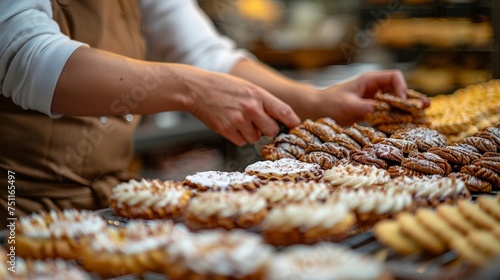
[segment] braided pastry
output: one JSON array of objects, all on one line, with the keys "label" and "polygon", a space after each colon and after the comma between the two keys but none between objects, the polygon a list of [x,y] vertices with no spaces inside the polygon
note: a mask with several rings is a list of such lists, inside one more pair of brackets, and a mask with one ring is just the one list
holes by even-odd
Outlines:
[{"label": "braided pastry", "polygon": [[349,156],[350,152],[347,148],[341,145],[334,142],[325,142],[327,143],[317,144],[310,144],[307,148],[305,153],[309,153],[315,151],[320,151],[328,153],[340,159],[340,158],[344,158]]},{"label": "braided pastry", "polygon": [[326,152],[320,151],[315,151],[308,153],[301,157],[300,160],[304,162],[317,164],[323,169],[329,169],[333,167],[338,160],[338,158],[331,154]]}]

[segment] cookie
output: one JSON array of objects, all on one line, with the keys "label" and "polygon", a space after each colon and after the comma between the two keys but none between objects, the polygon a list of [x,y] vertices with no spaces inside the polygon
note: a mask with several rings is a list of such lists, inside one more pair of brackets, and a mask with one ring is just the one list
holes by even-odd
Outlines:
[{"label": "cookie", "polygon": [[469,174],[486,181],[491,182],[492,186],[496,186],[500,185],[500,175],[496,172],[488,168],[482,167],[480,165],[470,164],[472,165],[467,165],[461,168],[460,171],[462,173]]},{"label": "cookie", "polygon": [[445,204],[442,204],[436,208],[436,213],[442,218],[449,224],[456,229],[465,234],[472,231],[476,229],[475,225],[470,221],[463,216],[457,207]]},{"label": "cookie", "polygon": [[454,177],[464,181],[465,184],[467,188],[470,192],[479,193],[488,193],[492,191],[492,184],[489,182],[481,179],[473,175],[462,173],[451,173],[447,176],[450,177]]},{"label": "cookie", "polygon": [[457,252],[459,256],[465,260],[470,264],[474,266],[482,266],[486,264],[490,261],[490,257],[483,254],[474,249],[465,238],[460,238],[452,241],[451,246],[452,249]]},{"label": "cookie", "polygon": [[306,149],[308,145],[303,139],[294,134],[288,134],[282,133],[275,138],[274,143],[276,144],[283,143],[287,143],[291,144],[296,145],[304,149]]},{"label": "cookie", "polygon": [[481,209],[478,205],[466,200],[461,200],[457,202],[457,207],[462,215],[473,223],[478,227],[489,230],[499,226],[499,224],[496,220]]},{"label": "cookie", "polygon": [[359,150],[361,149],[361,145],[349,136],[346,134],[342,133],[333,136],[331,142],[334,142],[345,147],[349,150]]},{"label": "cookie", "polygon": [[423,108],[423,101],[419,99],[404,99],[398,96],[392,95],[387,93],[377,92],[374,97],[376,100],[384,102],[388,104],[392,107],[396,108],[402,111],[407,112],[415,116],[419,116]]},{"label": "cookie", "polygon": [[468,241],[473,247],[489,256],[493,257],[499,255],[500,255],[500,240],[496,238],[493,234],[487,231],[479,230],[470,233],[467,237]]},{"label": "cookie", "polygon": [[471,136],[465,138],[460,142],[466,144],[476,147],[476,148],[483,153],[488,152],[496,152],[497,150],[497,146],[491,141],[485,138]]},{"label": "cookie", "polygon": [[343,129],[343,133],[344,133],[350,137],[354,140],[362,147],[371,143],[370,139],[366,136],[365,136],[357,129],[353,127],[347,127]]},{"label": "cookie", "polygon": [[410,158],[404,158],[401,163],[402,167],[426,174],[433,175],[437,175],[444,176],[445,174],[443,170],[436,163],[423,159],[421,159],[413,157],[408,157]]},{"label": "cookie", "polygon": [[316,151],[319,151],[328,153],[336,157],[337,158],[344,158],[349,156],[350,152],[347,148],[339,144],[332,142],[325,142],[327,143],[317,144],[310,144],[305,151],[308,153]]},{"label": "cookie", "polygon": [[417,152],[418,151],[418,147],[417,146],[414,142],[401,139],[389,138],[377,138],[372,141],[372,143],[377,144],[384,144],[393,146],[398,148],[405,154],[409,154],[413,152]]},{"label": "cookie", "polygon": [[256,176],[263,180],[274,180],[299,181],[320,180],[323,175],[323,171],[318,164],[308,163],[297,160],[289,159],[286,158],[274,161],[259,161],[249,165],[245,168],[245,173]]},{"label": "cookie", "polygon": [[413,123],[413,117],[411,114],[407,113],[391,111],[373,111],[375,112],[370,112],[366,114],[365,119],[366,122],[373,126],[376,126],[384,124],[405,123]]},{"label": "cookie", "polygon": [[435,154],[449,162],[460,165],[465,165],[470,164],[473,160],[478,159],[480,155],[477,157],[471,152],[467,152],[462,149],[455,146],[447,146],[445,147],[433,147],[428,150],[429,153]]},{"label": "cookie", "polygon": [[390,145],[383,144],[377,143],[379,144],[370,144],[363,147],[362,151],[365,151],[374,154],[379,158],[395,162],[400,162],[403,160],[404,156],[402,151],[398,148]]},{"label": "cookie", "polygon": [[414,216],[408,213],[401,213],[397,218],[397,224],[401,227],[401,231],[414,240],[418,244],[423,248],[430,252],[438,254],[443,253],[446,249],[445,243],[442,241],[420,224]]},{"label": "cookie", "polygon": [[356,123],[355,122],[352,126],[352,127],[357,129],[360,133],[369,138],[370,141],[373,141],[374,139],[381,138],[387,138],[387,135],[384,133],[375,129],[376,128],[365,126],[363,126]]},{"label": "cookie", "polygon": [[413,170],[396,165],[392,165],[394,166],[390,166],[387,170],[391,177],[391,178],[402,177],[406,176],[407,177],[418,177],[420,178],[426,176],[424,173]]},{"label": "cookie", "polygon": [[305,156],[305,150],[301,147],[300,146],[288,143],[281,143],[277,144],[277,146],[278,148],[283,150],[291,154],[296,158],[301,158],[304,154]]},{"label": "cookie", "polygon": [[401,231],[400,227],[396,221],[390,220],[384,220],[377,223],[374,227],[375,236],[379,242],[389,247],[399,253],[399,254],[406,255],[417,253],[422,250],[416,242]]},{"label": "cookie", "polygon": [[446,223],[443,218],[442,218],[434,211],[430,209],[426,208],[421,208],[416,212],[415,216],[419,223],[438,237],[447,244],[453,239],[462,237],[462,234]]},{"label": "cookie", "polygon": [[420,159],[429,161],[434,163],[442,169],[444,173],[444,175],[448,175],[451,171],[451,167],[448,162],[437,155],[432,153],[424,152],[422,153],[415,153],[414,155],[410,154],[410,157],[415,157]]},{"label": "cookie", "polygon": [[338,133],[342,133],[342,127],[335,122],[336,121],[329,117],[324,117],[316,120],[316,122],[327,125],[331,128],[336,132]]},{"label": "cookie", "polygon": [[328,142],[332,141],[332,137],[337,134],[334,130],[327,125],[321,123],[315,122],[309,119],[306,119],[302,124],[303,127],[310,132],[320,139],[324,142]]},{"label": "cookie", "polygon": [[291,129],[290,129],[289,133],[297,136],[307,143],[322,143],[322,141],[316,136],[312,133],[306,129],[305,129],[303,125],[300,125]]},{"label": "cookie", "polygon": [[480,195],[482,196],[478,196],[476,200],[480,208],[498,221],[500,221],[500,203],[497,199],[496,197],[492,196]]},{"label": "cookie", "polygon": [[410,129],[417,128],[417,125],[412,123],[392,123],[390,124],[382,124],[375,126],[375,128],[389,135],[391,135],[395,133],[397,131],[401,129]]},{"label": "cookie", "polygon": [[269,144],[264,146],[263,146],[260,153],[262,158],[265,160],[271,160],[273,161],[285,158],[296,159],[296,157],[290,153],[286,151],[281,148],[275,146],[275,144]]},{"label": "cookie", "polygon": [[351,151],[351,154],[349,158],[349,162],[355,164],[369,165],[377,167],[377,168],[386,169],[388,168],[388,164],[383,160],[376,157],[376,155],[369,152],[359,150],[357,151]]},{"label": "cookie", "polygon": [[415,142],[419,150],[423,151],[427,151],[429,149],[433,147],[445,147],[447,144],[447,140],[445,136],[441,134],[436,130],[431,129],[422,127],[418,127],[414,128],[407,128],[396,131],[390,138],[402,139]]}]

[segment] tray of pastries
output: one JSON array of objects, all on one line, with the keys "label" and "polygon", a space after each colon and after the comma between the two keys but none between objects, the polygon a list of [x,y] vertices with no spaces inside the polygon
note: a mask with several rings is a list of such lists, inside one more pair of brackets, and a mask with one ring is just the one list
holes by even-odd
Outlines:
[{"label": "tray of pastries", "polygon": [[[331,117],[308,120],[280,135],[261,149],[262,160],[250,164],[242,172],[204,171],[186,176],[183,181],[164,181],[147,178],[120,183],[112,189],[108,208],[97,211],[72,210],[43,212],[20,218],[16,230],[16,254],[24,275],[73,275],[71,279],[361,279],[468,279],[492,265],[500,254],[500,196],[496,194],[500,188],[500,125],[492,123],[459,140],[443,132],[435,113],[424,110],[420,92],[408,91],[408,99],[401,99],[390,93],[376,93],[377,109],[366,117],[368,125],[339,126]],[[5,261],[0,266],[0,279],[21,279],[9,272]],[[494,92],[497,83],[493,81],[481,88]]]}]

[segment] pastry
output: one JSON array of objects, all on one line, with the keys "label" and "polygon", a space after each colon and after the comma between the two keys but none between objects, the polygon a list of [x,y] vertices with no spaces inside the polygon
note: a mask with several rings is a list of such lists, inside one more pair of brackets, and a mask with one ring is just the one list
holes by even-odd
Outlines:
[{"label": "pastry", "polygon": [[378,143],[376,144],[369,144],[363,147],[362,151],[365,151],[375,155],[379,158],[390,162],[395,162],[399,163],[403,160],[404,156],[402,151],[398,148],[394,146]]},{"label": "pastry", "polygon": [[308,153],[301,157],[300,161],[308,163],[313,163],[318,165],[323,169],[328,169],[332,168],[339,159],[333,155],[329,153],[321,151],[315,151]]},{"label": "pastry", "polygon": [[470,221],[477,227],[487,230],[492,230],[496,227],[500,227],[500,223],[496,221],[496,219],[488,214],[488,213],[484,211],[476,204],[468,200],[459,200],[457,203],[457,207],[462,215],[463,216]]},{"label": "pastry", "polygon": [[428,161],[434,163],[444,172],[444,176],[448,175],[451,171],[451,167],[447,160],[441,158],[440,156],[433,153],[425,152],[422,153],[417,153],[411,154],[410,153],[409,158],[416,158]]},{"label": "pastry", "polygon": [[436,212],[444,221],[455,229],[463,234],[466,234],[475,230],[476,226],[472,222],[462,215],[459,209],[455,206],[450,205],[446,204],[442,204],[436,208]]},{"label": "pastry", "polygon": [[128,218],[135,218],[151,220],[152,219],[163,219],[161,218],[175,219],[181,217],[192,195],[190,191],[184,188],[182,182],[151,180],[142,179],[140,182],[132,179],[128,182],[122,183],[116,186],[112,190],[112,194],[110,200],[110,206],[117,215]]},{"label": "pastry", "polygon": [[316,120],[316,122],[327,125],[331,128],[336,132],[340,134],[341,132],[342,134],[342,127],[335,122],[336,121],[329,117],[324,117]]},{"label": "pastry", "polygon": [[326,184],[313,182],[293,182],[273,181],[265,185],[256,192],[255,195],[261,197],[266,200],[269,207],[273,207],[281,205],[296,203],[304,203],[323,202],[329,197],[330,189]]},{"label": "pastry", "polygon": [[197,230],[216,228],[220,227],[225,229],[240,228],[250,228],[259,225],[263,220],[267,213],[267,205],[266,200],[258,196],[243,192],[211,192],[209,193],[203,193],[192,199],[186,211],[185,218],[186,225],[192,230],[199,231]]},{"label": "pastry", "polygon": [[462,237],[462,233],[454,228],[450,225],[433,210],[426,208],[419,208],[415,214],[415,217],[419,223],[446,244],[447,248],[449,248],[451,241],[457,238]]},{"label": "pastry", "polygon": [[473,164],[467,165],[461,168],[460,172],[474,176],[484,181],[491,183],[491,185],[495,187],[500,186],[500,177],[499,173],[489,168],[485,167],[483,167],[478,161],[478,164]]},{"label": "pastry", "polygon": [[83,210],[81,211],[70,209],[69,210],[34,213],[32,215],[21,217],[16,228],[16,254],[21,257],[41,259],[48,258],[76,259],[79,255],[79,252],[86,244],[87,237],[103,230],[106,226],[106,222],[98,215],[92,212]]},{"label": "pastry", "polygon": [[349,156],[350,152],[347,148],[339,144],[332,142],[325,142],[327,143],[317,144],[310,144],[306,149],[306,153],[310,153],[312,152],[319,151],[331,154],[333,156],[339,159],[344,158]]},{"label": "pastry", "polygon": [[409,154],[413,152],[417,152],[418,148],[415,142],[401,139],[389,138],[376,138],[371,142],[374,144],[381,144],[390,145],[395,147],[399,149],[405,154]]},{"label": "pastry", "polygon": [[398,96],[386,93],[377,92],[374,97],[376,100],[384,102],[388,104],[392,107],[398,109],[402,111],[407,112],[414,116],[420,116],[421,112],[423,109],[423,102],[420,98],[404,99]]},{"label": "pastry", "polygon": [[388,167],[387,171],[389,174],[391,178],[404,177],[408,177],[412,178],[413,177],[417,177],[421,178],[428,175],[421,172],[410,169],[396,165],[395,165]]},{"label": "pastry", "polygon": [[301,138],[294,134],[290,134],[282,133],[275,138],[274,141],[275,144],[286,143],[293,144],[291,145],[296,145],[304,149],[306,149],[308,145],[308,143]]},{"label": "pastry", "polygon": [[262,234],[267,243],[277,246],[281,245],[306,244],[311,244],[316,243],[322,240],[340,240],[347,237],[348,231],[355,225],[356,219],[354,214],[342,203],[334,204],[290,204],[280,207],[276,207],[270,210],[262,226]]},{"label": "pastry", "polygon": [[389,123],[385,124],[386,123],[375,126],[377,129],[389,135],[391,135],[395,133],[397,131],[403,129],[413,129],[419,127],[415,124],[411,123]]},{"label": "pastry", "polygon": [[372,112],[366,113],[365,120],[373,126],[377,127],[376,126],[385,124],[412,123],[414,119],[412,115],[408,113],[391,111],[376,111]]},{"label": "pastry", "polygon": [[[15,272],[6,273],[5,275],[0,274],[0,279],[13,280],[29,279],[46,280],[65,280],[69,279],[76,280],[89,280],[93,279],[91,275],[83,270],[74,263],[60,259],[50,260],[41,260],[25,259],[21,257],[16,257]],[[0,266],[4,265],[3,262]]]},{"label": "pastry", "polygon": [[327,202],[328,203],[333,203],[342,202],[346,204],[348,208],[356,214],[358,223],[362,224],[371,225],[381,220],[393,217],[402,212],[408,211],[412,211],[414,205],[412,196],[407,190],[395,188],[387,188],[376,187],[372,188],[361,188],[357,189],[347,188],[338,188],[334,190]]},{"label": "pastry", "polygon": [[492,191],[492,184],[489,182],[481,179],[473,175],[462,173],[449,173],[451,174],[447,176],[457,178],[463,181],[470,192],[479,193],[488,193]]},{"label": "pastry", "polygon": [[500,221],[500,204],[496,197],[487,195],[479,195],[476,200],[480,208],[498,221]]},{"label": "pastry", "polygon": [[356,128],[352,126],[351,126],[343,129],[343,133],[350,137],[354,140],[362,147],[371,143],[371,141],[369,137],[364,135]]},{"label": "pastry", "polygon": [[415,142],[419,150],[426,151],[430,148],[435,147],[444,147],[447,143],[447,139],[437,131],[432,129],[421,127],[413,128],[402,129],[397,131],[391,135],[391,138],[401,139]]},{"label": "pastry", "polygon": [[363,147],[361,145],[345,133],[341,133],[333,136],[330,142],[334,142],[346,148],[351,151],[352,150],[359,150]]},{"label": "pastry", "polygon": [[332,137],[337,134],[330,126],[317,122],[315,122],[309,119],[308,119],[301,123],[306,130],[307,130],[313,134],[324,142],[328,142],[332,141]]},{"label": "pastry", "polygon": [[388,166],[387,162],[381,159],[377,158],[377,157],[374,153],[365,151],[358,150],[360,151],[351,151],[348,162],[349,163],[353,165],[366,165],[375,167],[381,169],[386,169],[389,167]]},{"label": "pastry", "polygon": [[437,236],[420,224],[413,214],[406,213],[401,213],[397,218],[398,225],[400,226],[401,231],[413,240],[422,248],[432,253],[438,254],[443,253],[446,249],[446,243],[438,238]]},{"label": "pastry", "polygon": [[390,181],[390,177],[387,171],[372,166],[366,165],[361,165],[357,166],[351,165],[337,165],[326,171],[323,177],[323,181],[329,184],[333,187],[355,188],[354,189],[373,186],[380,185],[384,185]]},{"label": "pastry", "polygon": [[481,153],[490,152],[495,152],[497,151],[497,147],[493,142],[486,138],[471,136],[463,139],[460,143],[462,143],[470,145],[476,147]]},{"label": "pastry", "polygon": [[291,154],[296,158],[301,158],[304,154],[305,156],[305,149],[297,145],[292,144],[288,143],[278,143],[280,144],[276,144],[278,148],[283,150]]},{"label": "pastry", "polygon": [[468,236],[461,238],[454,239],[451,245],[454,251],[456,251],[458,255],[470,265],[477,267],[482,267],[487,265],[491,263],[494,258],[500,255],[500,242],[492,233],[485,231],[474,231],[476,232],[471,232]]},{"label": "pastry", "polygon": [[363,135],[369,138],[369,139],[371,143],[374,139],[383,138],[387,138],[387,135],[384,133],[372,127],[364,126],[355,123],[351,126],[356,129]]},{"label": "pastry", "polygon": [[187,176],[184,181],[185,185],[192,189],[200,192],[211,191],[240,191],[242,190],[253,191],[259,187],[262,182],[255,176],[249,174],[238,172],[207,171],[202,172],[197,172],[196,174]]},{"label": "pastry", "polygon": [[302,124],[298,126],[291,129],[290,129],[289,133],[297,136],[307,143],[322,143],[321,139],[306,129],[305,129],[303,125]]},{"label": "pastry", "polygon": [[465,149],[458,146],[447,146],[445,147],[433,147],[428,150],[429,153],[433,153],[444,159],[450,163],[455,164],[461,166],[470,164],[473,160],[478,159],[481,155]]},{"label": "pastry", "polygon": [[282,159],[274,161],[261,161],[248,165],[245,170],[246,174],[253,175],[265,180],[301,181],[303,180],[307,181],[312,180],[318,181],[323,175],[323,171],[318,164],[302,162],[298,160],[288,159]]},{"label": "pastry", "polygon": [[427,176],[422,178],[414,177],[413,178],[407,177],[402,177],[396,178],[387,183],[385,187],[393,187],[406,189],[412,194],[415,202],[419,206],[433,206],[435,207],[443,203],[451,204],[456,202],[457,200],[470,197],[470,194],[465,186],[465,183],[461,180],[457,178],[442,177],[436,176]]},{"label": "pastry", "polygon": [[[354,280],[389,280],[393,278],[390,275],[384,268],[382,264],[374,258],[361,255],[349,249],[336,244],[323,242],[312,246],[300,245],[291,246],[273,257],[268,267],[265,279],[271,280],[288,279],[316,279],[343,280],[347,279]],[[357,269],[360,267],[364,269]]]},{"label": "pastry", "polygon": [[427,160],[414,157],[407,157],[409,158],[404,158],[401,163],[401,167],[416,171],[424,174],[444,176],[445,175],[445,171],[437,164],[433,162]]},{"label": "pastry", "polygon": [[276,147],[275,144],[270,144],[263,146],[261,150],[261,157],[265,160],[273,160],[271,161],[278,160],[283,158],[287,158],[296,159],[296,157],[290,153],[279,147]]},{"label": "pastry", "polygon": [[93,235],[89,239],[89,245],[83,251],[81,255],[82,259],[83,267],[88,271],[94,272],[104,277],[115,277],[130,274],[141,276],[144,272],[151,271],[159,272],[164,258],[165,258],[164,250],[167,245],[179,242],[184,239],[189,239],[189,233],[183,226],[177,226],[170,222],[166,221],[159,221],[146,223],[138,221],[129,221],[124,228],[113,227],[109,227],[98,234]]},{"label": "pastry", "polygon": [[239,279],[252,280],[263,279],[265,268],[270,259],[273,249],[269,246],[264,244],[261,237],[257,235],[239,230],[233,230],[228,232],[220,230],[212,230],[201,232],[188,239],[184,239],[167,246],[165,251],[166,255],[165,262],[162,267],[164,272],[170,280],[198,279],[218,279],[222,280]]}]

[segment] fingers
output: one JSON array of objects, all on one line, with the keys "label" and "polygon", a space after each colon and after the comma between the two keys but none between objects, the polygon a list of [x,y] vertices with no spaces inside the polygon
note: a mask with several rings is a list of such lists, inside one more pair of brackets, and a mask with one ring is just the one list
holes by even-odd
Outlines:
[{"label": "fingers", "polygon": [[397,70],[387,70],[383,71],[367,73],[363,74],[360,78],[365,87],[365,93],[367,93],[367,96],[362,96],[372,98],[375,92],[380,89],[385,90],[392,90],[396,95],[401,97],[406,98],[407,85],[405,81],[404,77],[401,71]]},{"label": "fingers", "polygon": [[[267,95],[263,100],[263,104],[265,112],[271,117],[276,120],[282,123],[289,128],[295,127],[301,123],[301,119],[294,111],[291,107],[277,98],[271,95]],[[279,129],[279,127],[276,128]]]}]

